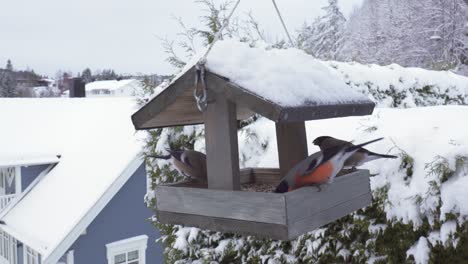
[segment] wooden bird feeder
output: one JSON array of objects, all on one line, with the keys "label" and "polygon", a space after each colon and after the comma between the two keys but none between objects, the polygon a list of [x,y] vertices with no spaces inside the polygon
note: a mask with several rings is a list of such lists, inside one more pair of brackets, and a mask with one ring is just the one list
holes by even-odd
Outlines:
[{"label": "wooden bird feeder", "polygon": [[[319,193],[317,187],[305,187],[284,194],[261,192],[241,191],[241,183],[277,183],[295,164],[308,156],[305,121],[338,117],[368,115],[372,113],[375,104],[363,96],[363,100],[346,102],[328,102],[324,105],[319,102],[309,101],[300,106],[288,107],[264,98],[247,87],[242,87],[225,76],[220,76],[207,68],[206,77],[209,97],[207,109],[203,112],[199,111],[193,96],[195,68],[194,66],[174,81],[162,92],[150,101],[132,116],[133,123],[138,130],[182,125],[205,124],[205,130],[208,180],[207,185],[189,183],[161,186],[156,186],[156,192],[158,219],[163,223],[193,226],[211,230],[237,233],[282,240],[291,240],[304,233],[324,225],[370,204],[371,196],[369,181],[370,176],[368,170],[359,170],[336,178],[333,184],[324,186]],[[248,118],[255,113],[259,114],[275,122],[280,169],[253,169],[239,170],[239,162],[237,128],[237,121]]]}]

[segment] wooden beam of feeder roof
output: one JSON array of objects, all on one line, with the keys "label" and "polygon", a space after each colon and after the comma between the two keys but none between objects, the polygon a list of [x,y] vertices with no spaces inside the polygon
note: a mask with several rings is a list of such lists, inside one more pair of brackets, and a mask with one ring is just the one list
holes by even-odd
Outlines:
[{"label": "wooden beam of feeder roof", "polygon": [[[173,126],[202,124],[204,120],[203,118],[203,114],[198,110],[195,99],[193,96],[193,91],[195,75],[195,68],[193,67],[173,82],[172,84],[137,111],[131,118],[136,129],[148,129]],[[253,115],[253,112],[244,107],[238,107],[237,114],[237,120],[243,120]]]},{"label": "wooden beam of feeder roof", "polygon": [[[232,82],[229,79],[207,71],[206,74],[206,81],[208,88],[217,93],[225,93],[228,99],[234,102],[238,105],[237,119],[241,120],[250,117],[253,111],[277,123],[297,122],[338,117],[355,116],[367,115],[372,114],[375,104],[369,100],[360,102],[328,104],[320,104],[313,102],[299,106],[282,106]],[[170,126],[199,124],[203,123],[203,114],[197,109],[193,93],[195,70],[194,66],[177,79],[168,87],[144,106],[131,117],[136,129],[147,129]]]},{"label": "wooden beam of feeder roof", "polygon": [[[171,105],[175,103],[177,98],[182,95],[187,88],[193,86],[194,67],[190,69],[190,70],[179,78],[175,80],[172,84],[155,97],[149,102],[139,109],[136,113],[132,115],[132,121],[136,129],[147,129],[159,127],[157,123],[151,121],[158,115]],[[186,120],[172,120],[174,125],[189,123],[195,124],[202,123],[202,118],[196,119],[191,122],[191,115],[186,115]],[[164,120],[160,120],[161,126],[164,126]]]}]

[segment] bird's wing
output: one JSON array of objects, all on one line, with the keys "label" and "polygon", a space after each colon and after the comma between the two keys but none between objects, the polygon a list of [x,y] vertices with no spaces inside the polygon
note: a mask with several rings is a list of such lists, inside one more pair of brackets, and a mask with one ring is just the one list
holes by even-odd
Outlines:
[{"label": "bird's wing", "polygon": [[305,173],[309,172],[313,170],[317,167],[317,163],[318,163],[316,159],[315,159],[311,161],[306,169],[304,173]]},{"label": "bird's wing", "polygon": [[187,153],[183,153],[181,156],[181,158],[182,162],[191,167],[193,167],[191,162],[190,161],[189,157],[185,154]]},{"label": "bird's wing", "polygon": [[321,151],[319,156],[312,160],[306,170],[301,174],[299,175],[303,176],[311,174],[311,173],[323,164],[327,162],[335,156],[339,152],[343,150],[343,148],[346,148],[345,144],[340,146],[336,146],[331,148],[325,149]]},{"label": "bird's wing", "polygon": [[347,141],[334,138],[329,138],[324,141],[321,147],[323,149],[327,149],[339,147],[344,146],[351,146],[354,144],[350,143],[353,141]]},{"label": "bird's wing", "polygon": [[307,175],[311,173],[313,171],[321,164],[323,159],[323,155],[320,155],[320,156],[316,158],[311,160],[306,169],[299,175],[302,176]]},{"label": "bird's wing", "polygon": [[184,161],[185,162],[192,167],[201,169],[206,167],[206,155],[203,153],[196,151],[192,150],[188,150],[185,152],[185,156]]}]

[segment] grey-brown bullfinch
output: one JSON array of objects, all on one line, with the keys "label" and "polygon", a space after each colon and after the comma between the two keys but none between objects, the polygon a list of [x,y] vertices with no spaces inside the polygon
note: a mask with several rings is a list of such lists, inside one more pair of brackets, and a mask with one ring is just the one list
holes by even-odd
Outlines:
[{"label": "grey-brown bullfinch", "polygon": [[[398,156],[391,155],[381,154],[370,151],[364,148],[359,148],[354,154],[345,161],[344,168],[355,168],[369,161],[382,158],[389,158],[394,159]],[[350,142],[346,141],[331,137],[332,136],[321,136],[316,138],[313,142],[316,145],[320,147],[321,151],[329,148],[333,148],[339,146],[355,146]]]},{"label": "grey-brown bullfinch", "polygon": [[281,193],[292,191],[301,187],[314,185],[319,186],[326,183],[332,183],[337,174],[343,167],[346,160],[364,146],[383,139],[383,137],[357,145],[351,145],[353,146],[345,145],[337,146],[325,149],[324,150],[313,154],[293,167],[281,181],[279,185],[276,188],[274,192]]},{"label": "grey-brown bullfinch", "polygon": [[192,150],[175,150],[165,149],[170,153],[164,156],[154,155],[149,155],[148,157],[170,160],[174,166],[180,173],[184,175],[201,181],[206,183],[207,177],[206,155],[200,152]]}]

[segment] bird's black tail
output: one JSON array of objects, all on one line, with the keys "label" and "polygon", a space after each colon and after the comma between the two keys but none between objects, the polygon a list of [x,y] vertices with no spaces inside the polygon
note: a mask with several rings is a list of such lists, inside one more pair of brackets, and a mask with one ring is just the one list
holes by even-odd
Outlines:
[{"label": "bird's black tail", "polygon": [[395,159],[399,157],[394,155],[380,154],[372,152],[369,152],[368,155],[373,156],[375,156],[379,158],[388,158]]},{"label": "bird's black tail", "polygon": [[366,142],[353,146],[349,147],[345,150],[347,152],[351,152],[356,150],[366,145],[382,140],[384,138],[379,138]]},{"label": "bird's black tail", "polygon": [[278,185],[274,191],[276,193],[283,193],[288,192],[289,188],[289,186],[287,182],[288,181],[282,180],[284,181],[281,181],[279,185]]},{"label": "bird's black tail", "polygon": [[152,158],[163,159],[167,160],[171,158],[171,157],[170,153],[169,155],[149,155],[146,157]]}]

